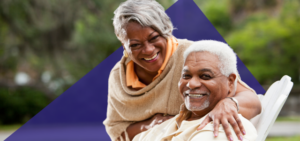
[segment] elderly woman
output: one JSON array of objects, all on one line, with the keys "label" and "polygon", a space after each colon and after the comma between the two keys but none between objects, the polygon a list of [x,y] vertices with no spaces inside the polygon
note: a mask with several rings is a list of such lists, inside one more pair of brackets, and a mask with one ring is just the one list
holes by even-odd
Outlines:
[{"label": "elderly woman", "polygon": [[[179,140],[190,141],[197,141],[201,140],[208,141],[223,141],[227,139],[222,127],[217,129],[221,132],[217,138],[213,137],[213,125],[211,124],[206,125],[203,130],[196,131],[197,126],[203,121],[205,116],[213,109],[220,100],[230,97],[232,97],[236,88],[237,79],[236,56],[232,49],[226,44],[221,42],[210,40],[204,40],[193,43],[184,53],[184,64],[180,81],[178,86],[181,96],[185,103],[181,107],[180,113],[173,118],[153,128],[139,134],[134,137],[133,141],[143,141],[147,140],[152,141],[159,141],[170,140],[175,141]],[[255,141],[257,134],[256,130],[250,121],[239,115],[242,122],[247,133],[245,136],[240,136],[238,137],[234,136],[229,140],[240,140]]]},{"label": "elderly woman", "polygon": [[[179,113],[180,106],[183,102],[177,89],[177,83],[180,78],[183,61],[182,53],[194,42],[187,40],[176,39],[172,35],[173,27],[169,18],[160,4],[153,0],[128,0],[120,5],[115,12],[113,23],[115,30],[115,34],[122,44],[124,49],[124,55],[111,71],[109,81],[107,118],[104,122],[107,131],[112,140],[130,140],[139,133],[153,127],[154,125],[159,124]],[[218,135],[218,127],[221,123],[225,129],[228,138],[232,137],[229,124],[231,124],[236,134],[240,136],[245,133],[243,126],[238,116],[238,113],[249,119],[260,113],[261,108],[260,103],[254,91],[238,78],[237,90],[232,100],[228,98],[221,100],[209,114],[199,128],[202,128],[213,119],[215,127],[215,136]]]}]

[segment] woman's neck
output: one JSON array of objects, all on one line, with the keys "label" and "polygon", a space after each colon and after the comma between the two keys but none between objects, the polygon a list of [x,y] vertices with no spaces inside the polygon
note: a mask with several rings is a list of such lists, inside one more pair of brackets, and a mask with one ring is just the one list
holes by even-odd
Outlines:
[{"label": "woman's neck", "polygon": [[134,63],[134,70],[136,74],[139,79],[139,81],[145,84],[145,85],[149,85],[152,81],[154,77],[159,73],[157,72],[150,72],[146,70],[138,65]]}]

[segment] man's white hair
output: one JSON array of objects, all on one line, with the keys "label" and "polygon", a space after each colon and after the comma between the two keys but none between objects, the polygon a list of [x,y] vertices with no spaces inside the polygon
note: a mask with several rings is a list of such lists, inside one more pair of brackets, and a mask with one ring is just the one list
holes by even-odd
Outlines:
[{"label": "man's white hair", "polygon": [[166,38],[172,36],[173,26],[171,21],[167,14],[165,12],[164,8],[158,3],[154,0],[128,0],[120,4],[120,6],[116,9],[114,13],[115,15],[113,19],[113,24],[115,29],[115,33],[118,39],[126,46],[128,43],[126,42],[127,38],[126,27],[129,22],[133,21],[138,22],[141,26],[146,27],[151,27],[161,35]]},{"label": "man's white hair", "polygon": [[184,52],[184,64],[185,62],[187,57],[190,53],[195,52],[207,52],[217,56],[220,62],[219,62],[218,66],[222,74],[228,77],[230,74],[234,73],[236,76],[235,82],[234,84],[235,88],[233,89],[236,89],[237,77],[238,77],[237,70],[237,59],[236,55],[232,49],[231,47],[230,47],[226,44],[225,43],[213,40],[202,40],[194,43]]}]

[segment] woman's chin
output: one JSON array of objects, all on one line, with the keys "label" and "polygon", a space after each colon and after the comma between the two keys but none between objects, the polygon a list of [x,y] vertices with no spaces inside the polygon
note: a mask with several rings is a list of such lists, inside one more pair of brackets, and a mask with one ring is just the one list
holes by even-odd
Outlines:
[{"label": "woman's chin", "polygon": [[162,63],[156,62],[157,63],[152,63],[150,64],[146,63],[142,66],[144,69],[145,70],[148,72],[155,73],[157,73],[161,67],[162,65]]},{"label": "woman's chin", "polygon": [[145,68],[146,71],[152,73],[157,73],[158,72],[160,68],[155,68],[151,67],[153,68],[149,67],[151,68]]}]

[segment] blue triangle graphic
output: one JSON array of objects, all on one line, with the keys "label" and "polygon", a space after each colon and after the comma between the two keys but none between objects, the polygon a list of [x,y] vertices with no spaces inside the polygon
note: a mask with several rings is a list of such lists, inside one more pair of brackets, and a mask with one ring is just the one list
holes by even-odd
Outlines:
[{"label": "blue triangle graphic", "polygon": [[[65,141],[69,140],[76,141],[108,141],[111,139],[108,136],[102,123],[105,118],[106,118],[108,78],[110,71],[115,64],[119,61],[122,55],[122,47],[117,50],[66,91],[45,108],[10,136],[6,141]],[[177,30],[174,30],[174,36],[183,39],[185,38],[191,40],[211,39],[226,42],[192,0],[179,0],[169,8],[166,12],[170,16],[173,23]],[[242,79],[245,82],[259,93],[265,93],[265,91],[242,62],[238,58],[238,69]]]}]

